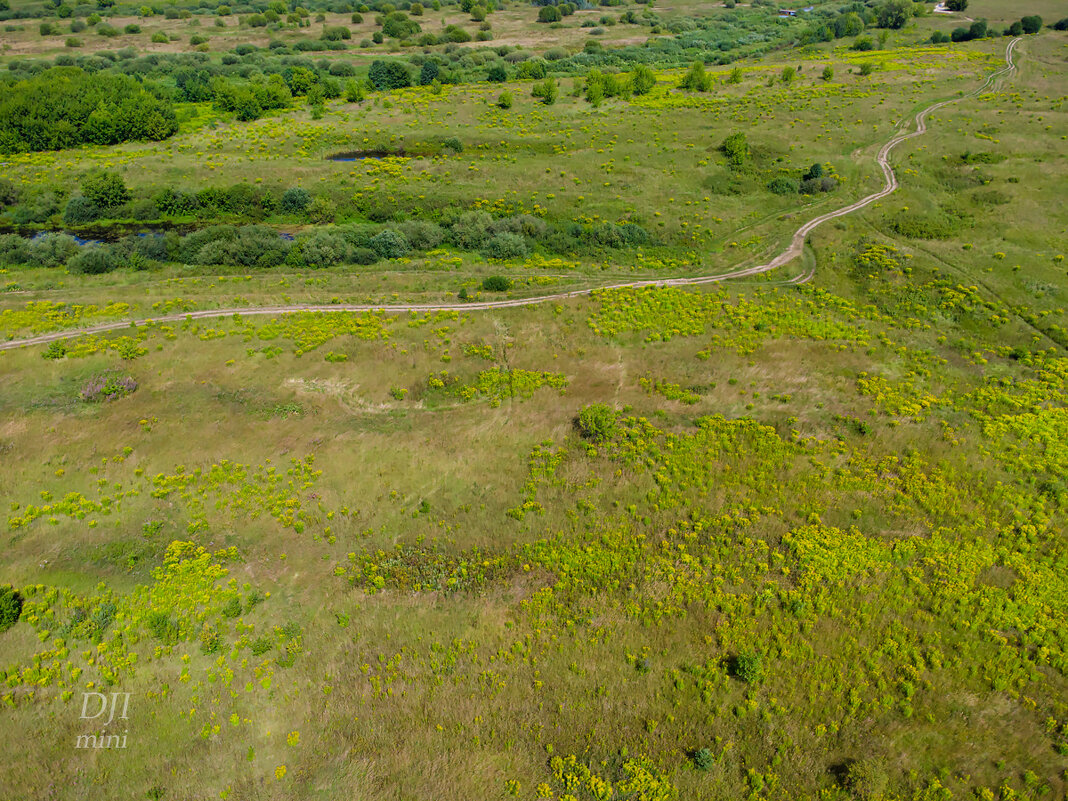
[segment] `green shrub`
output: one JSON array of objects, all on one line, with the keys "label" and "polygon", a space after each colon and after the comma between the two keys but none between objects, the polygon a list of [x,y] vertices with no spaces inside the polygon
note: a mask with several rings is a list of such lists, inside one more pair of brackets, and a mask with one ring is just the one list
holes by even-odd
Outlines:
[{"label": "green shrub", "polygon": [[745,135],[739,132],[729,135],[721,145],[721,149],[727,158],[728,163],[733,167],[739,167],[744,165],[749,157],[749,149]]},{"label": "green shrub", "polygon": [[368,78],[374,88],[381,91],[407,87],[411,85],[411,74],[405,65],[397,61],[385,61],[377,60],[372,63],[368,74]]},{"label": "green shrub", "polygon": [[710,90],[712,86],[712,78],[706,74],[704,63],[700,61],[694,61],[690,68],[679,84],[680,88],[689,91],[706,92]]},{"label": "green shrub", "polygon": [[5,632],[17,623],[23,609],[23,598],[19,592],[9,585],[2,585],[0,589],[0,633]]},{"label": "green shrub", "polygon": [[655,75],[652,69],[645,65],[637,65],[631,73],[631,81],[630,86],[631,90],[634,95],[643,95],[648,93],[655,87],[656,83]]},{"label": "green shrub", "polygon": [[408,254],[412,248],[404,236],[397,231],[386,229],[370,239],[369,246],[381,259],[389,259],[400,258]]},{"label": "green shrub", "polygon": [[366,97],[362,82],[351,80],[345,84],[345,98],[347,102],[354,103],[362,103]]},{"label": "green shrub", "polygon": [[[22,241],[22,248],[17,248],[7,254],[6,261],[22,261],[42,267],[56,267],[66,264],[70,258],[79,252],[80,248],[75,239],[69,235],[50,233],[36,238],[31,242]],[[14,239],[15,235],[3,238],[7,241]]]},{"label": "green shrub", "polygon": [[437,224],[419,220],[411,220],[400,223],[394,227],[402,234],[414,250],[426,251],[437,247],[444,241],[445,233]]},{"label": "green shrub", "polygon": [[300,213],[306,210],[311,201],[311,196],[305,189],[298,187],[293,187],[285,191],[282,196],[280,202],[280,208],[282,212],[293,214]]},{"label": "green shrub", "polygon": [[251,268],[268,268],[280,265],[284,262],[293,244],[281,238],[273,228],[259,225],[248,225],[235,228],[231,226],[214,226],[198,231],[183,238],[181,246],[181,260],[191,263],[206,265],[218,264]]},{"label": "green shrub", "polygon": [[513,96],[508,92],[506,91],[501,93],[496,102],[497,107],[503,110],[511,109],[513,105]]},{"label": "green shrub", "polygon": [[489,235],[489,228],[494,219],[485,211],[469,211],[461,214],[450,229],[450,239],[453,244],[462,249],[469,250],[479,249]]},{"label": "green shrub", "polygon": [[293,263],[312,268],[323,268],[344,262],[349,259],[350,247],[344,237],[337,233],[324,230],[316,230],[311,234],[300,239],[297,247],[292,248],[287,258],[287,263]]},{"label": "green shrub", "polygon": [[84,247],[68,261],[67,267],[70,272],[76,274],[97,275],[110,272],[122,266],[123,260],[115,250],[109,246],[91,245]]},{"label": "green shrub", "polygon": [[767,185],[768,190],[777,195],[794,195],[798,193],[799,189],[799,182],[793,179],[784,176],[780,176],[771,180]]},{"label": "green shrub", "polygon": [[509,290],[512,286],[512,280],[506,277],[499,275],[489,276],[483,280],[481,286],[484,291],[503,292]]},{"label": "green shrub", "polygon": [[754,652],[745,652],[734,657],[730,666],[732,675],[745,683],[756,683],[763,677],[763,660],[761,654]]},{"label": "green shrub", "polygon": [[602,403],[596,403],[584,407],[580,412],[577,419],[577,425],[580,432],[583,437],[595,442],[604,442],[610,440],[615,434],[617,430],[617,420],[615,412],[607,405]]},{"label": "green shrub", "polygon": [[147,616],[145,622],[151,635],[164,644],[169,645],[177,644],[180,633],[179,624],[162,611],[150,611]]},{"label": "green shrub", "polygon": [[199,638],[201,647],[201,651],[205,654],[212,654],[218,651],[220,644],[220,639],[219,632],[215,629],[211,627],[205,626],[201,631]]},{"label": "green shrub", "polygon": [[877,8],[877,26],[881,28],[902,29],[913,15],[911,0],[887,0]]},{"label": "green shrub", "polygon": [[845,773],[845,785],[861,801],[875,801],[884,798],[889,782],[889,778],[885,769],[881,763],[873,759],[853,761],[848,767]]},{"label": "green shrub", "polygon": [[21,194],[19,188],[9,179],[0,177],[0,210],[13,205],[17,203]]},{"label": "green shrub", "polygon": [[532,96],[540,100],[546,105],[553,105],[558,98],[559,91],[556,79],[549,77],[534,85],[532,92]]},{"label": "green shrub", "polygon": [[890,221],[890,228],[897,233],[908,238],[937,240],[950,238],[955,234],[958,226],[949,216],[941,212],[927,214],[914,211],[906,211],[899,214]]},{"label": "green shrub", "polygon": [[310,221],[316,224],[322,225],[332,223],[336,216],[337,211],[336,204],[328,198],[322,196],[318,196],[312,200],[307,209],[307,214]]},{"label": "green shrub", "polygon": [[133,140],[162,140],[172,135],[178,128],[172,104],[155,96],[141,83],[128,76],[86,72],[76,67],[56,67],[22,81],[6,85],[0,96],[0,154],[72,148],[83,143],[112,144]]},{"label": "green shrub", "polygon": [[116,173],[102,170],[98,170],[86,174],[81,181],[81,190],[84,197],[102,209],[108,210],[127,202],[130,197],[129,193],[121,176]]},{"label": "green shrub", "polygon": [[488,258],[497,260],[519,258],[526,256],[529,252],[529,245],[523,236],[507,232],[502,232],[494,235],[484,244],[481,250],[482,254]]},{"label": "green shrub", "polygon": [[349,260],[354,264],[361,265],[371,265],[377,263],[380,259],[379,255],[373,250],[369,248],[358,247],[353,249]]},{"label": "green shrub", "polygon": [[540,8],[537,17],[537,22],[542,23],[547,23],[558,22],[562,19],[562,15],[559,9],[553,5],[547,5]]},{"label": "green shrub", "polygon": [[1042,29],[1042,18],[1037,15],[1029,15],[1021,18],[1020,22],[1024,34],[1036,34]]},{"label": "green shrub", "polygon": [[691,756],[692,763],[697,770],[704,771],[710,770],[714,765],[714,758],[712,752],[706,746],[693,752]]},{"label": "green shrub", "polygon": [[338,41],[351,39],[351,32],[346,26],[332,26],[324,28],[320,38],[324,41]]},{"label": "green shrub", "polygon": [[637,224],[628,222],[623,224],[619,227],[625,244],[631,246],[647,244],[651,238],[645,228]]},{"label": "green shrub", "polygon": [[227,618],[236,618],[242,613],[242,607],[239,596],[233,595],[221,609],[221,614]]},{"label": "green shrub", "polygon": [[78,225],[92,222],[101,216],[102,210],[92,199],[79,195],[74,195],[67,203],[64,212],[64,222],[69,225]]}]

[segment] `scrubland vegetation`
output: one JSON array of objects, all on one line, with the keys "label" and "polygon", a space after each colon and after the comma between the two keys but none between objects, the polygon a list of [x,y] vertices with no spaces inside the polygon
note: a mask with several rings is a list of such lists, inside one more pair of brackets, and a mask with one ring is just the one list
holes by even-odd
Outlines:
[{"label": "scrubland vegetation", "polygon": [[[776,3],[478,3],[147,5],[0,0],[0,529],[6,536],[0,567],[0,798],[201,799],[816,799],[910,801],[1057,799],[1068,793],[1068,370],[1065,35],[1056,4],[954,0],[948,15],[919,2],[823,3],[783,19]],[[956,97],[892,153],[899,191],[813,231],[796,261],[740,280],[693,287],[618,284],[724,274],[771,261],[805,222],[883,188],[875,153],[923,108]],[[84,692],[130,693],[128,716],[102,728],[125,737],[123,748],[76,748],[104,722],[80,719]],[[1013,37],[1017,69],[967,98],[1003,61]]]}]

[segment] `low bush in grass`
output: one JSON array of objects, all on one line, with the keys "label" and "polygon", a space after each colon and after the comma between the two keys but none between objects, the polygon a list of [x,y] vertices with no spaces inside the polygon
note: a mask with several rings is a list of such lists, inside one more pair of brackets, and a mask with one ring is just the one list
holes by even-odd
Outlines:
[{"label": "low bush in grass", "polygon": [[730,674],[746,683],[757,683],[763,676],[763,659],[759,653],[751,652],[747,652],[736,655],[730,662]]},{"label": "low bush in grass", "polygon": [[91,378],[83,387],[79,394],[80,400],[86,403],[101,403],[113,401],[127,396],[138,390],[138,382],[131,376],[124,376],[114,373],[108,373]]},{"label": "low bush in grass", "polygon": [[412,250],[408,241],[400,232],[390,229],[386,229],[375,235],[369,240],[369,247],[383,259],[392,259],[404,257]]},{"label": "low bush in grass", "polygon": [[78,225],[91,222],[99,218],[103,212],[99,205],[89,198],[79,195],[75,195],[69,199],[64,210],[64,222],[68,225]]},{"label": "low bush in grass", "polygon": [[304,212],[311,202],[311,196],[304,188],[294,187],[286,190],[281,197],[280,206],[281,211],[292,214]]},{"label": "low bush in grass", "polygon": [[610,440],[615,434],[618,427],[616,414],[608,405],[601,403],[595,403],[584,407],[580,412],[577,419],[577,427],[583,437],[594,442],[604,442]]},{"label": "low bush in grass", "polygon": [[509,290],[512,286],[512,281],[505,276],[497,275],[487,277],[483,280],[481,286],[483,290],[494,292],[504,292]]},{"label": "low bush in grass", "polygon": [[86,245],[67,262],[67,267],[70,272],[76,274],[97,275],[110,272],[124,265],[124,260],[116,248],[106,245]]},{"label": "low bush in grass", "polygon": [[493,235],[484,244],[481,251],[486,258],[498,260],[521,258],[527,255],[530,249],[526,239],[522,235],[506,232],[502,232]]},{"label": "low bush in grass", "polygon": [[15,625],[21,615],[23,604],[23,599],[20,593],[10,585],[0,586],[0,634]]}]

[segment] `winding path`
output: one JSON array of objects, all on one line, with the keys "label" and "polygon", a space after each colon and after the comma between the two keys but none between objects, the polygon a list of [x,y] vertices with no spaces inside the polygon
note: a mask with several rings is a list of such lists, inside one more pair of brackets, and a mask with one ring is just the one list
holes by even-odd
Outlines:
[{"label": "winding path", "polygon": [[[173,322],[238,315],[274,315],[293,312],[375,311],[389,313],[486,310],[526,306],[582,296],[601,290],[655,286],[684,286],[714,283],[761,274],[785,265],[801,255],[809,233],[823,223],[855,212],[893,193],[899,186],[896,175],[889,162],[889,154],[899,143],[924,134],[927,129],[927,118],[930,113],[950,104],[978,95],[994,85],[1002,77],[1015,71],[1014,54],[1021,37],[1009,42],[1005,52],[1005,66],[993,73],[977,88],[968,94],[936,103],[918,112],[914,119],[916,126],[914,131],[901,131],[885,144],[877,153],[877,162],[882,169],[886,183],[883,189],[846,206],[819,216],[802,225],[794,234],[788,247],[769,262],[722,274],[681,278],[643,280],[520,299],[446,304],[413,304],[385,305],[363,304],[295,305],[201,310],[136,320],[126,320],[77,329],[69,329],[0,343],[0,351],[41,344],[85,335],[98,334],[156,322]],[[805,283],[813,277],[814,269],[790,279],[785,283],[797,285]]]}]

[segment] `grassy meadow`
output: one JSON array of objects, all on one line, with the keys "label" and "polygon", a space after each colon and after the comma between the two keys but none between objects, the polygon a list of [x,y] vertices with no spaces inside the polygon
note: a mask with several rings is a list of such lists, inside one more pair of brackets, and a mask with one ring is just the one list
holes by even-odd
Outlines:
[{"label": "grassy meadow", "polygon": [[[689,68],[656,64],[651,91],[588,100],[589,71],[559,76],[555,103],[531,95],[544,78],[428,84],[278,109],[244,122],[210,101],[174,101],[178,133],[160,140],[0,154],[0,343],[70,329],[66,340],[0,350],[0,700],[0,799],[421,799],[975,801],[1068,798],[1068,386],[1067,34],[1046,28],[1017,45],[1017,69],[978,97],[963,98],[1003,63],[1009,36],[933,46],[927,37],[980,14],[1001,28],[1032,11],[1054,23],[1060,4],[1037,0],[1024,10],[977,0],[959,15],[917,15],[874,50],[851,50],[851,39],[788,46],[707,68],[706,92],[679,89]],[[611,284],[724,273],[770,261],[804,222],[881,189],[877,150],[927,105],[959,96],[892,153],[899,191],[813,231],[799,260],[766,274],[696,287],[597,289]],[[151,34],[209,31],[208,55],[299,34],[299,28],[250,28],[240,15],[168,19],[119,6],[107,24],[142,30],[85,46],[167,51]],[[556,29],[536,22],[537,7],[512,3],[491,13],[493,45],[583,50],[582,17],[643,7],[580,8]],[[21,239],[42,230],[101,236],[127,262],[95,274]],[[607,49],[672,35],[671,20],[723,20],[736,9],[668,0],[654,5],[665,32],[618,23],[597,37]],[[58,55],[63,37],[38,36],[36,16],[5,20],[0,63]],[[207,231],[255,226],[255,247],[289,249],[272,264],[186,244]],[[68,222],[65,209],[100,171],[120,178],[126,195],[93,221]],[[330,311],[181,317],[194,311],[272,306],[456,304],[435,312]],[[163,200],[239,184],[257,211],[166,211]],[[83,719],[83,693],[129,693],[128,719]],[[374,14],[324,9],[319,26],[347,24],[357,42],[378,30]],[[513,308],[463,309],[463,303],[577,291],[592,293]],[[427,6],[424,30],[470,19],[457,5]],[[121,236],[163,230],[158,259]],[[403,235],[411,246],[363,264],[353,259]],[[366,62],[402,49],[389,41],[342,54]],[[77,748],[79,736],[122,735],[122,747]],[[311,267],[312,242],[348,253]],[[276,202],[296,186],[311,196],[298,211]],[[132,324],[102,335],[78,330],[113,320]],[[725,141],[740,133],[746,147],[735,163]],[[812,164],[829,183],[803,192]],[[327,156],[352,150],[370,157],[338,163]],[[743,16],[776,9],[740,3]]]}]

